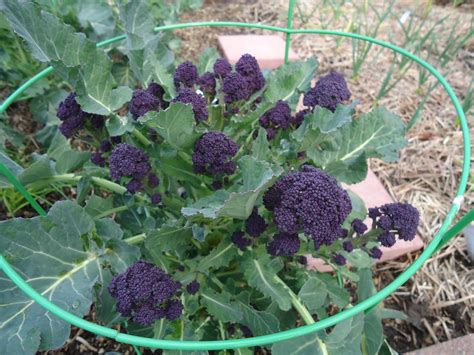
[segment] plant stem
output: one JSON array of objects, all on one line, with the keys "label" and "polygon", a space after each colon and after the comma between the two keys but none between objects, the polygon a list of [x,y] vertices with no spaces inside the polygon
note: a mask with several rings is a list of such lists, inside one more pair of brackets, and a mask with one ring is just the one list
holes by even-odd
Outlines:
[{"label": "plant stem", "polygon": [[139,140],[144,146],[150,146],[152,143],[149,139],[144,136],[137,128],[134,128],[132,131],[133,136]]},{"label": "plant stem", "polygon": [[143,233],[127,238],[123,240],[130,245],[133,245],[138,244],[144,240],[145,240],[147,236],[146,235],[145,233]]},{"label": "plant stem", "polygon": [[315,321],[308,310],[301,302],[298,297],[284,281],[276,275],[275,274],[274,280],[281,284],[288,292],[290,296],[292,305],[300,315],[307,325],[315,323]]},{"label": "plant stem", "polygon": [[125,206],[121,206],[107,210],[106,211],[95,216],[95,219],[99,219],[108,216],[117,212],[125,211],[129,209],[129,206],[123,205]]}]

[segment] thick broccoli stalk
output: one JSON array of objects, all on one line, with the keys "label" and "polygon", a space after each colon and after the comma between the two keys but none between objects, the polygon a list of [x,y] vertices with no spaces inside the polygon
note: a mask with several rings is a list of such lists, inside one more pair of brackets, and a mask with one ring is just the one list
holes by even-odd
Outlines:
[{"label": "thick broccoli stalk", "polygon": [[151,325],[155,321],[164,318],[171,320],[179,318],[183,310],[183,306],[180,300],[176,298],[181,288],[181,284],[175,281],[161,269],[146,261],[137,261],[124,272],[114,277],[108,287],[109,292],[117,301],[116,307],[117,311],[125,317],[130,317],[132,321],[145,326]]},{"label": "thick broccoli stalk", "polygon": [[329,245],[345,234],[341,226],[344,221],[352,210],[351,201],[347,192],[340,187],[335,179],[320,170],[308,165],[304,165],[299,172],[292,172],[277,180],[274,184],[263,196],[263,201],[266,208],[273,213],[274,221],[280,232],[290,234],[296,234],[301,231],[313,239],[317,249],[322,245]]}]

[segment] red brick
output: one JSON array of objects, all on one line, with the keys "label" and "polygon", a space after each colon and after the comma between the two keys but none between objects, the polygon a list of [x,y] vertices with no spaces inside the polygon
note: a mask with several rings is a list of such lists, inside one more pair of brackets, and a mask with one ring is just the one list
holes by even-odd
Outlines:
[{"label": "red brick", "polygon": [[[271,69],[276,68],[284,63],[285,43],[284,39],[276,35],[229,35],[227,36],[219,36],[218,39],[219,45],[225,57],[230,63],[235,64],[242,55],[248,53],[254,56],[258,60],[259,64],[262,69]],[[289,60],[298,60],[298,55],[290,49],[289,56]]]}]

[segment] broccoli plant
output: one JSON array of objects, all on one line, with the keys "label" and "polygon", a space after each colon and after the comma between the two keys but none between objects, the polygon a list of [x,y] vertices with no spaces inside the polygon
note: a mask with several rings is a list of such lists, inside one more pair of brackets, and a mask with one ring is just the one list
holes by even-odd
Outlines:
[{"label": "broccoli plant", "polygon": [[[110,74],[110,61],[107,54],[47,12],[41,12],[32,4],[7,1],[1,5],[14,30],[27,42],[36,58],[52,65],[74,89],[56,108],[60,127],[49,149],[25,169],[18,169],[18,178],[31,192],[50,184],[64,190],[69,200],[55,203],[45,216],[0,222],[0,245],[4,256],[38,292],[74,314],[84,317],[95,304],[94,321],[109,326],[125,325],[128,333],[165,339],[198,340],[233,339],[269,334],[322,320],[365,299],[375,292],[369,269],[388,247],[414,238],[419,221],[419,212],[411,205],[396,202],[367,210],[360,198],[340,183],[352,184],[365,179],[368,158],[378,158],[388,162],[396,161],[400,150],[406,143],[401,118],[380,107],[356,115],[349,86],[341,73],[316,74],[317,60],[296,61],[264,74],[255,58],[245,53],[234,66],[209,49],[196,62],[186,61],[168,71],[153,52],[147,60],[142,44],[154,36],[152,26],[132,27],[133,11],[123,18],[127,41],[137,44],[138,52],[130,53],[130,64],[140,84],[134,87],[117,86]],[[8,279],[0,278],[0,353],[29,353],[61,346],[69,335],[69,326],[26,298]],[[300,341],[312,345],[311,353],[354,353],[375,354],[385,346],[380,320],[396,313],[379,306],[366,315],[360,314],[328,330],[271,346],[272,354],[301,353]],[[312,258],[319,258],[334,270],[323,274],[307,267]],[[54,49],[46,39],[50,32],[62,33]],[[304,108],[297,108],[302,97]]]}]

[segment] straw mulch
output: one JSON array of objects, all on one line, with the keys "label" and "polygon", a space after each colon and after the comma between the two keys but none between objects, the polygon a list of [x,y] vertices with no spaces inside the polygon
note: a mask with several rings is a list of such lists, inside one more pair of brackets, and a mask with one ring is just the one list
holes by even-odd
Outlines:
[{"label": "straw mulch", "polygon": [[[409,146],[402,151],[400,162],[389,164],[372,160],[371,167],[382,181],[395,200],[412,203],[420,210],[422,218],[419,229],[420,235],[427,244],[438,230],[450,207],[458,185],[463,155],[462,137],[453,106],[442,88],[438,87],[427,100],[421,121],[408,134]],[[386,301],[387,306],[404,310],[409,316],[408,321],[387,321],[385,327],[391,343],[399,351],[406,351],[460,336],[474,331],[474,270],[467,254],[464,239],[459,235],[440,252],[432,257],[417,274]],[[241,1],[208,0],[200,11],[184,15],[181,22],[224,20],[240,21],[285,26],[287,1],[262,0],[258,1]],[[324,73],[331,69],[344,73],[349,79],[352,75],[351,40],[344,40],[338,44],[335,38],[319,36],[297,35],[292,42],[292,47],[303,59],[315,55],[320,63],[319,73]],[[374,102],[380,86],[393,58],[393,54],[387,50],[380,51],[373,47],[358,79],[349,81],[353,96],[361,100],[361,111],[368,111]],[[404,78],[387,96],[380,100],[381,105],[398,114],[406,121],[413,115],[422,99],[418,92],[418,71],[414,64]],[[177,31],[183,41],[180,56],[184,58],[195,58],[204,47],[216,47],[218,34],[253,33],[265,33],[265,31],[236,28],[212,28],[204,27]],[[450,72],[448,81],[462,101],[474,74],[474,41],[470,42],[448,66]],[[448,25],[460,22],[459,33],[466,33],[470,26],[473,9],[469,4],[458,8],[434,6],[428,17],[427,26],[449,14]],[[378,265],[376,279],[380,288],[389,283],[408,266],[417,255],[410,255],[400,259]],[[381,26],[378,38],[399,43],[402,34],[394,16]],[[393,12],[399,16],[408,10],[419,15],[413,1],[396,1]],[[303,26],[296,15],[293,27],[320,28],[321,24],[318,12]],[[461,209],[461,214],[473,207],[474,195],[470,184]],[[332,21],[328,27],[332,29],[345,29],[347,24],[339,20]],[[354,11],[354,7],[347,3],[341,10],[348,15]],[[315,4],[314,0],[299,0],[300,6]],[[330,14],[330,9],[321,6],[319,11]],[[383,0],[370,2],[382,7]],[[444,33],[438,33],[439,41],[443,40]],[[467,117],[473,125],[473,115]],[[369,13],[369,20],[373,20],[373,14]]]}]

